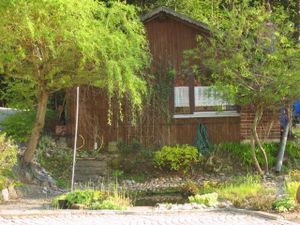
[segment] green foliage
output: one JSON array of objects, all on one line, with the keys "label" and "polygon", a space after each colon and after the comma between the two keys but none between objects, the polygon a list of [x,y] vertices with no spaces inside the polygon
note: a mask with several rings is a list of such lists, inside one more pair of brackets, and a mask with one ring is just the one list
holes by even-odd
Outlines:
[{"label": "green foliage", "polygon": [[72,156],[73,158],[72,150],[66,146],[62,142],[61,144],[57,143],[54,139],[48,136],[43,136],[40,141],[38,147],[37,161],[39,162],[41,166],[47,170],[53,177],[55,179],[59,182],[56,184],[66,188],[68,185],[68,181],[70,180],[72,164]]},{"label": "green foliage", "polygon": [[291,141],[289,143],[288,141],[286,148],[286,152],[290,159],[300,159],[300,149],[299,147],[295,142]]},{"label": "green foliage", "polygon": [[273,204],[273,209],[274,209],[279,212],[283,212],[292,211],[296,208],[296,203],[294,199],[290,198],[283,198],[285,199],[276,200]]},{"label": "green foliage", "polygon": [[[0,39],[0,45],[2,50],[0,54],[0,71],[4,74],[19,80],[28,82],[39,90],[49,92],[56,91],[63,88],[84,84],[94,85],[106,89],[110,98],[116,95],[120,100],[120,105],[123,97],[127,96],[133,108],[139,108],[146,90],[145,83],[141,77],[142,71],[149,63],[148,45],[145,36],[144,28],[135,7],[119,2],[112,2],[108,5],[100,1],[88,0],[76,2],[69,0],[64,1],[56,0],[50,2],[46,1],[24,0],[18,1],[8,0],[0,3],[0,31],[2,35]],[[10,29],[15,26],[19,29]]]},{"label": "green foliage", "polygon": [[219,194],[219,199],[223,200],[227,200],[233,203],[236,207],[245,208],[249,208],[259,210],[268,210],[272,208],[272,204],[275,198],[275,190],[271,189],[267,189],[262,185],[261,180],[258,176],[249,176],[244,177],[236,177],[231,181],[224,184],[219,184],[207,182],[203,187],[199,189],[199,193],[211,193],[215,192]]},{"label": "green foliage", "polygon": [[209,194],[204,194],[200,195],[198,194],[194,196],[190,196],[188,201],[192,203],[203,204],[210,207],[216,205],[218,201],[218,193],[207,193]]},{"label": "green foliage", "polygon": [[0,2],[0,48],[0,73],[21,83],[28,84],[36,89],[37,110],[40,114],[36,117],[35,126],[37,132],[32,133],[32,138],[24,155],[24,161],[30,162],[37,146],[37,141],[45,119],[44,112],[47,105],[49,96],[54,92],[67,88],[82,85],[91,85],[101,88],[106,92],[108,99],[108,123],[111,123],[112,115],[112,99],[117,100],[119,114],[122,120],[122,105],[124,101],[128,105],[134,122],[136,112],[141,110],[142,100],[146,92],[146,83],[144,79],[144,73],[150,62],[150,56],[143,25],[135,7],[128,5],[124,2],[113,1],[108,4],[102,1],[88,0],[77,1],[71,0],[54,0],[50,1],[44,0],[39,1],[33,0],[6,0]]},{"label": "green foliage", "polygon": [[295,181],[300,182],[300,170],[294,170],[290,171],[288,175],[290,180],[293,181]]},{"label": "green foliage", "polygon": [[[225,144],[220,144],[216,146],[215,147],[216,154],[222,154],[222,152],[225,152],[232,155],[235,160],[233,163],[239,162],[244,169],[252,168],[252,161],[253,163],[251,152],[251,148],[250,144],[230,143],[223,143]],[[268,164],[271,166],[275,164],[276,160],[276,156],[278,148],[278,144],[274,143],[264,143],[263,146],[265,150],[268,157]],[[259,149],[256,149],[257,158],[259,163],[263,166],[265,164],[263,156],[260,151]]]},{"label": "green foliage", "polygon": [[116,158],[117,159],[112,160],[111,165],[112,169],[122,171],[124,172],[124,177],[128,177],[140,180],[144,180],[147,177],[153,175],[153,163],[152,165],[153,157],[153,153],[152,149],[144,147],[140,142],[134,139],[131,143],[127,144],[121,141],[117,145],[118,149],[121,153],[120,157]]},{"label": "green foliage", "polygon": [[13,166],[17,163],[17,159],[18,149],[17,147],[10,139],[6,138],[5,134],[1,134],[0,137],[0,190],[12,182],[13,173],[12,172]]},{"label": "green foliage", "polygon": [[295,200],[296,198],[297,191],[300,186],[300,181],[288,181],[287,183],[286,181],[285,188],[287,193],[290,198]]},{"label": "green foliage", "polygon": [[32,111],[20,111],[15,114],[11,115],[4,119],[1,123],[1,127],[3,127],[4,132],[10,137],[17,142],[26,142],[28,139],[31,133],[35,119],[36,112]]},{"label": "green foliage", "polygon": [[114,170],[113,172],[113,176],[117,179],[124,176],[124,171],[120,170]]},{"label": "green foliage", "polygon": [[36,101],[36,97],[37,91],[35,86],[31,83],[27,81],[9,78],[10,77],[4,77],[4,81],[0,82],[3,86],[4,87],[0,89],[0,99],[5,101],[6,103],[6,107],[8,107],[25,110],[24,109],[28,110],[32,109]]},{"label": "green foliage", "polygon": [[52,201],[52,205],[55,207],[58,207],[58,201],[61,200],[66,200],[69,208],[76,204],[80,204],[90,209],[107,209],[122,210],[126,209],[131,206],[131,202],[130,199],[119,193],[118,192],[110,193],[99,191],[97,190],[88,189],[84,190],[75,190],[74,192],[70,192],[66,194],[55,197]]},{"label": "green foliage", "polygon": [[97,202],[92,204],[91,207],[91,209],[102,209],[119,210],[125,210],[131,206],[130,201],[127,199],[121,198],[117,196],[110,196],[102,202],[101,203]]},{"label": "green foliage", "polygon": [[192,180],[188,179],[181,187],[180,191],[183,196],[187,196],[196,195],[198,193],[199,187],[197,183]]},{"label": "green foliage", "polygon": [[[20,111],[6,117],[0,124],[6,134],[15,141],[18,142],[24,142],[28,141],[29,138],[33,127],[36,116],[36,112],[32,110],[27,110],[29,111]],[[46,120],[53,118],[54,114],[52,110],[48,110],[46,116]]]},{"label": "green foliage", "polygon": [[178,145],[174,146],[166,146],[162,147],[159,151],[155,152],[154,156],[154,160],[155,166],[162,169],[164,168],[169,170],[178,171],[185,173],[188,172],[195,163],[199,162],[200,156],[196,147],[185,145],[181,146]]},{"label": "green foliage", "polygon": [[286,150],[286,155],[288,159],[285,165],[289,170],[292,169],[300,169],[300,149],[298,145],[294,142],[291,141],[287,143]]},{"label": "green foliage", "polygon": [[92,204],[92,202],[97,201],[101,201],[101,200],[103,197],[101,192],[100,191],[88,190],[75,190],[74,192],[70,192],[66,195],[66,199],[68,203],[70,206],[74,204],[83,204],[88,206]]}]

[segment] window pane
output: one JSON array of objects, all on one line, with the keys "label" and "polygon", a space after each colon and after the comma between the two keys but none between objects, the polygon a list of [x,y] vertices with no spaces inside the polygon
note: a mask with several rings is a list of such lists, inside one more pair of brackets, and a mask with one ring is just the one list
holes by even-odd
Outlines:
[{"label": "window pane", "polygon": [[175,87],[174,89],[174,93],[175,107],[189,107],[189,87],[183,86],[185,87]]},{"label": "window pane", "polygon": [[229,103],[222,98],[222,94],[217,92],[218,91],[213,88],[208,86],[196,86],[198,87],[194,87],[195,97],[195,106],[218,106],[229,105]]}]

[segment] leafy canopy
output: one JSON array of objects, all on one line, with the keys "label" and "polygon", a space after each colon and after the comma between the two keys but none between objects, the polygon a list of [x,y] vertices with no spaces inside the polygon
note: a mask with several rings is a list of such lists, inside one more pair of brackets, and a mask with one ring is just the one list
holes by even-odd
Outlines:
[{"label": "leafy canopy", "polygon": [[132,105],[137,107],[141,106],[141,99],[145,91],[145,83],[142,78],[142,71],[149,63],[148,45],[144,33],[144,29],[135,7],[118,2],[105,3],[92,0],[83,0],[79,1],[69,0],[42,0],[38,1],[32,0],[2,0],[0,4],[0,72],[10,77],[24,81],[29,82],[31,87],[35,87],[37,93],[42,90],[51,93],[60,89],[85,84],[105,88],[111,98],[115,93],[120,98],[127,94],[130,98]]},{"label": "leafy canopy", "polygon": [[294,28],[292,23],[288,21],[287,15],[280,9],[274,9],[274,12],[267,11],[264,5],[250,6],[249,1],[244,1],[240,4],[236,4],[231,10],[224,9],[226,13],[222,18],[221,25],[212,28],[212,37],[208,43],[199,38],[199,47],[196,55],[200,57],[205,65],[213,73],[212,77],[219,89],[227,93],[228,97],[233,99],[237,104],[244,105],[253,104],[257,107],[272,108],[273,106],[277,107],[283,104],[283,99],[293,99],[299,95],[296,86],[300,80],[299,67],[300,52],[299,48],[292,38]]}]

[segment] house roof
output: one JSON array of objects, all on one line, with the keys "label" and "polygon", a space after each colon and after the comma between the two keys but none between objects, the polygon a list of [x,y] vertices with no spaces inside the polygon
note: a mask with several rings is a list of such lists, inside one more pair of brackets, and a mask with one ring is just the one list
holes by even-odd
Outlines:
[{"label": "house roof", "polygon": [[193,19],[189,17],[175,11],[169,8],[165,7],[159,7],[148,13],[143,16],[142,17],[142,21],[145,23],[157,18],[163,14],[178,20],[181,21],[182,21],[194,27],[198,28],[207,32],[211,32],[210,31],[207,25],[203,23]]}]

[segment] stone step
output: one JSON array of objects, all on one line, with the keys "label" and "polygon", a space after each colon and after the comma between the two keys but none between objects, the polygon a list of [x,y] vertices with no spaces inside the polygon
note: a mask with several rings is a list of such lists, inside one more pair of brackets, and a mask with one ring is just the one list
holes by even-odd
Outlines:
[{"label": "stone step", "polygon": [[78,183],[78,181],[83,181],[83,182],[92,180],[92,182],[95,178],[95,181],[98,177],[102,177],[106,175],[107,175],[109,167],[108,169],[108,166],[107,161],[99,160],[91,160],[81,159],[83,160],[79,160],[76,162],[75,175],[75,179]]}]

